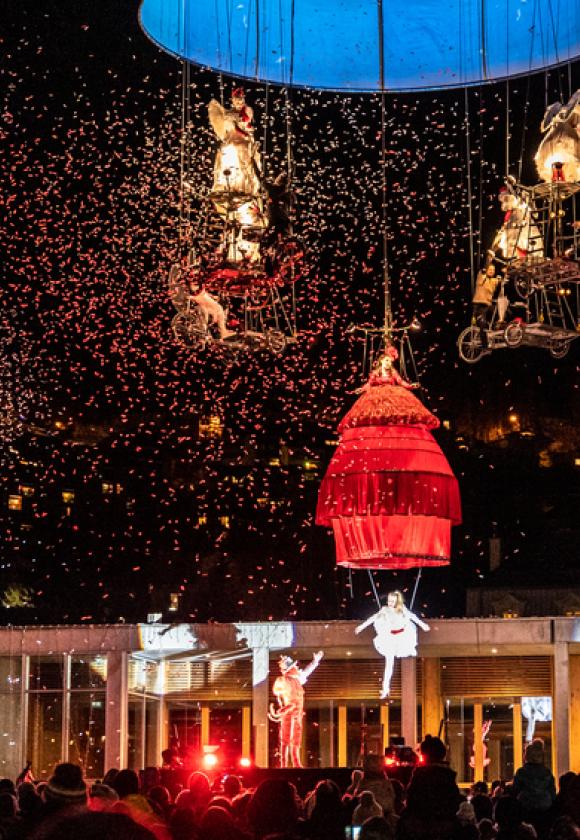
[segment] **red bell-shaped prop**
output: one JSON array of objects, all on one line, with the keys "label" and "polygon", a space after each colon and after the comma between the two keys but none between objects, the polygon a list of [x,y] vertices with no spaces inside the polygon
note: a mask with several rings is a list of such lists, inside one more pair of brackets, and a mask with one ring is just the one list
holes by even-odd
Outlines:
[{"label": "red bell-shaped prop", "polygon": [[316,519],[317,524],[333,528],[336,545],[337,564],[352,568],[401,569],[413,567],[447,565],[450,560],[451,525],[461,522],[461,507],[457,481],[443,453],[429,431],[440,423],[406,387],[396,372],[391,371],[385,376],[372,376],[364,392],[341,422],[339,428],[341,439],[320,488]]}]

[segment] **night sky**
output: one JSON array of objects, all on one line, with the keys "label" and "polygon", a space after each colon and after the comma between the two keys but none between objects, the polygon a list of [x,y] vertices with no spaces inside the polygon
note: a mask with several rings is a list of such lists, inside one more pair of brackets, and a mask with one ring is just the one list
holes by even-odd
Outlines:
[{"label": "night sky", "polygon": [[[380,98],[296,91],[246,84],[269,175],[285,167],[287,124],[291,123],[297,205],[296,231],[306,246],[305,271],[296,285],[299,341],[281,357],[260,354],[231,357],[212,347],[193,353],[176,345],[169,326],[174,313],[167,295],[168,268],[178,257],[181,68],[177,61],[159,51],[140,30],[134,1],[14,3],[3,35],[0,184],[7,220],[0,230],[3,272],[1,321],[3,426],[0,569],[2,623],[140,620],[154,607],[166,611],[168,592],[182,593],[179,617],[188,620],[287,617],[328,619],[364,615],[374,606],[367,574],[356,573],[352,599],[347,571],[334,569],[332,539],[313,524],[317,489],[333,449],[336,427],[362,382],[362,342],[346,330],[350,323],[380,325],[382,316]],[[486,581],[489,536],[503,540],[504,571],[511,580],[551,585],[577,569],[578,512],[578,347],[557,362],[542,350],[501,351],[470,368],[459,361],[455,341],[471,317],[465,120],[467,100],[472,170],[473,249],[477,267],[502,219],[496,195],[506,172],[506,84],[468,90],[387,96],[389,262],[395,323],[418,317],[424,328],[412,344],[422,387],[419,396],[450,428],[437,436],[460,481],[466,522],[455,531],[452,567],[424,574],[417,603],[425,615],[462,615],[465,586]],[[533,162],[544,105],[580,87],[579,62],[537,77],[510,81],[509,173],[534,184]],[[218,76],[192,68],[191,181],[198,193],[210,189],[216,142],[207,122],[207,103],[221,92]],[[198,440],[199,416],[219,415],[224,431],[220,440]],[[380,592],[413,586],[414,573],[374,575]],[[33,487],[19,511],[8,510],[8,501],[23,485]],[[201,205],[192,198],[192,219],[199,219]],[[68,507],[61,494],[68,489],[76,494]]]}]

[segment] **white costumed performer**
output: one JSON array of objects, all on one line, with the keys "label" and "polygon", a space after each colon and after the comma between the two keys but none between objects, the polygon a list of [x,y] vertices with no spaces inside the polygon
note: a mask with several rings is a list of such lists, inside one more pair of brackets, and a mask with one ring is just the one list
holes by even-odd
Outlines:
[{"label": "white costumed performer", "polygon": [[358,634],[372,624],[374,628],[376,635],[373,641],[376,649],[385,659],[385,669],[381,694],[381,699],[386,698],[389,694],[395,658],[416,657],[417,625],[424,631],[429,631],[430,627],[405,607],[402,592],[394,591],[388,594],[386,605],[356,628],[354,633]]}]

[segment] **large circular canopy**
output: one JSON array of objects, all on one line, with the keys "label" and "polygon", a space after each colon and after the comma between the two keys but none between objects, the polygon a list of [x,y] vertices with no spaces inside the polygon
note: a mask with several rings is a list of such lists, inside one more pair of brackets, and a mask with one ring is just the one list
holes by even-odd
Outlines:
[{"label": "large circular canopy", "polygon": [[[469,85],[526,73],[576,58],[580,53],[580,0],[384,0],[379,4],[379,0],[142,0],[140,19],[145,32],[164,50],[200,65],[235,76],[315,88],[363,92],[381,89],[379,33],[383,31],[383,65],[385,89],[394,91],[413,90]],[[379,5],[383,21],[379,26]]]}]

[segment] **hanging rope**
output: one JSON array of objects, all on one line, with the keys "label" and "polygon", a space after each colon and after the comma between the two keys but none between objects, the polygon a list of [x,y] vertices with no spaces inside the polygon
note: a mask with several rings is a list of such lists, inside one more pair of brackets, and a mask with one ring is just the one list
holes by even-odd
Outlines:
[{"label": "hanging rope", "polygon": [[384,19],[383,0],[378,0],[379,60],[379,78],[381,94],[381,216],[382,238],[382,258],[384,301],[384,339],[385,345],[390,342],[392,331],[392,307],[390,281],[388,262],[388,235],[387,212],[387,164],[386,141],[386,100],[385,77],[384,38]]},{"label": "hanging rope", "polygon": [[474,248],[473,213],[472,202],[473,204],[472,185],[471,150],[469,101],[468,88],[466,87],[464,91],[464,120],[465,130],[466,152],[467,186],[468,218],[469,242],[470,264],[470,273],[471,291],[473,295],[475,288],[475,271]]},{"label": "hanging rope", "polygon": [[371,585],[372,590],[378,606],[380,609],[381,604],[374,580],[371,569],[367,569],[368,574]]}]

